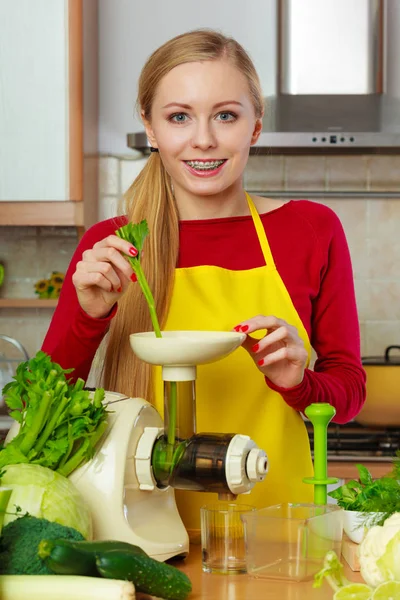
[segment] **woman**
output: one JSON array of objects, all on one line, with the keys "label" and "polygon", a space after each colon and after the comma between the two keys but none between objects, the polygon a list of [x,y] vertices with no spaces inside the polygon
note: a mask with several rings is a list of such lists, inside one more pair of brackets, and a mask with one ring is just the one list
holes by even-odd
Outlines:
[{"label": "woman", "polygon": [[[136,249],[117,237],[114,231],[128,220],[136,222],[146,218],[151,232],[142,260],[156,300],[157,312],[164,329],[239,330],[247,334],[243,348],[224,360],[200,369],[197,383],[198,431],[235,432],[249,435],[268,453],[270,470],[264,483],[257,485],[245,501],[261,506],[287,501],[311,501],[313,491],[301,481],[313,472],[307,433],[300,413],[312,402],[329,402],[336,407],[336,422],[347,422],[360,411],[365,397],[365,380],[359,354],[359,331],[350,258],[343,230],[335,214],[324,206],[307,201],[285,202],[246,194],[241,183],[250,147],[256,143],[262,127],[263,101],[259,80],[249,57],[238,43],[212,31],[196,31],[173,38],[151,55],[140,76],[138,102],[153,151],[145,167],[126,194],[126,216],[96,224],[85,234],[72,260],[52,322],[42,348],[64,367],[75,367],[75,376],[87,377],[94,355],[105,335],[109,331],[104,368],[104,388],[152,400],[162,414],[162,382],[152,380],[151,367],[138,362],[129,347],[129,333],[152,329],[148,309],[131,269],[121,253],[136,255]],[[190,492],[177,492],[177,500],[187,528],[198,526],[200,506],[216,496]],[[312,345],[318,355],[314,371],[307,369]]]}]

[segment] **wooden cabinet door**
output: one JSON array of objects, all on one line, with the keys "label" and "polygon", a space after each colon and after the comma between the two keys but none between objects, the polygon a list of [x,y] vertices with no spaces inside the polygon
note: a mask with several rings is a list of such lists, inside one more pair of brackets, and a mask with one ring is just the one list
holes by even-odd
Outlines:
[{"label": "wooden cabinet door", "polygon": [[81,81],[82,61],[82,0],[0,0],[0,202],[82,200],[82,85]]}]

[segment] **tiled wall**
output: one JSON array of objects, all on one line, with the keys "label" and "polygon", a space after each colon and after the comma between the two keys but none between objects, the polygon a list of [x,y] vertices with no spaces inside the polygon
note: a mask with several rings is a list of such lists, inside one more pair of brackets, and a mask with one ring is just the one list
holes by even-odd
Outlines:
[{"label": "tiled wall", "polygon": [[248,190],[324,190],[332,192],[344,190],[361,192],[372,191],[382,191],[399,192],[399,199],[348,199],[332,198],[315,200],[331,207],[341,219],[348,241],[352,258],[361,333],[363,355],[382,354],[387,345],[400,344],[400,246],[398,242],[400,226],[400,156],[338,156],[334,157],[318,156],[291,157],[275,156],[255,156],[250,158],[244,184]]},{"label": "tiled wall", "polygon": [[[41,279],[47,279],[53,271],[65,272],[77,243],[77,233],[74,227],[0,227],[0,262],[5,265],[6,276],[3,285],[0,289],[0,298],[36,298],[34,287],[35,282]],[[0,333],[16,338],[24,345],[30,354],[34,354],[40,347],[49,324],[53,310],[48,308],[0,308]],[[10,345],[0,341],[0,353],[16,358],[19,354]]]},{"label": "tiled wall", "polygon": [[[332,207],[343,223],[352,256],[361,329],[363,354],[382,354],[388,344],[400,344],[400,246],[397,242],[400,225],[400,156],[339,156],[335,157],[317,156],[251,156],[245,175],[245,186],[248,191],[289,190],[309,190],[399,191],[399,200],[357,199],[342,199],[316,200]],[[49,275],[52,270],[65,270],[78,240],[74,228],[26,228],[0,227],[0,261],[6,262],[8,275],[6,284],[0,291],[0,296],[34,297],[33,285],[36,280]],[[100,191],[99,220],[115,214],[122,195],[145,162],[139,156],[127,157],[101,156],[99,160]],[[14,335],[33,353],[39,348],[53,311],[46,309],[0,309],[0,332]]]}]

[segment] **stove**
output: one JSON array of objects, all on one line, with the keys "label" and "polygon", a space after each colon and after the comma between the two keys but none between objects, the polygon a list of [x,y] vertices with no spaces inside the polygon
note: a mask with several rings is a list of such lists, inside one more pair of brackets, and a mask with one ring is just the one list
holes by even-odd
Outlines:
[{"label": "stove", "polygon": [[[400,450],[400,428],[373,428],[364,426],[355,422],[351,422],[343,425],[332,423],[328,424],[328,460],[343,461],[353,461],[383,462],[395,456],[397,450]],[[314,442],[313,428],[311,422],[306,422],[306,426],[309,436],[312,453],[313,452]]]}]

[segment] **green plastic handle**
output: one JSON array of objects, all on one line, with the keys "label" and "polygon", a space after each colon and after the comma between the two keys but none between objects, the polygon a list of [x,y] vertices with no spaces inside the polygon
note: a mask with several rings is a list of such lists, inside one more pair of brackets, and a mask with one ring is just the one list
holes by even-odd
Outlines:
[{"label": "green plastic handle", "polygon": [[327,502],[327,485],[338,482],[338,478],[327,478],[327,428],[329,423],[334,416],[336,412],[334,407],[327,403],[315,403],[308,406],[305,410],[305,415],[312,423],[314,430],[314,478],[303,478],[303,482],[314,485],[314,503],[320,505],[325,505]]}]

